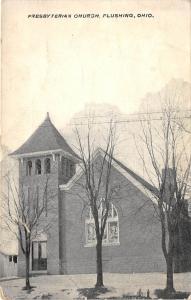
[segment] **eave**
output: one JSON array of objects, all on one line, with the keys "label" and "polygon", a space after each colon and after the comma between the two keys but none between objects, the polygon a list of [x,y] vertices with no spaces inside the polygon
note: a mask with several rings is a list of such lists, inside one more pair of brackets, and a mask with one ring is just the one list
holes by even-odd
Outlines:
[{"label": "eave", "polygon": [[35,157],[51,155],[54,156],[57,154],[63,155],[63,156],[68,158],[71,159],[77,163],[81,162],[80,161],[76,156],[74,156],[67,152],[62,149],[58,149],[54,150],[50,150],[34,152],[19,154],[11,154],[11,153],[8,155],[16,159],[21,159]]}]

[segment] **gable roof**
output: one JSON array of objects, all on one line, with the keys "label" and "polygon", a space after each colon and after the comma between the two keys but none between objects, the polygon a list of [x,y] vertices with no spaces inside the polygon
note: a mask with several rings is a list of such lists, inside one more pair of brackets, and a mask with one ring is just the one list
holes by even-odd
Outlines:
[{"label": "gable roof", "polygon": [[113,156],[113,161],[117,163],[118,167],[119,166],[125,171],[135,180],[142,185],[142,186],[155,195],[158,195],[158,189],[152,185],[143,178],[127,167],[121,162],[115,158]]},{"label": "gable roof", "polygon": [[77,155],[68,144],[65,140],[63,136],[60,134],[51,121],[48,112],[47,115],[45,119],[41,124],[35,131],[27,140],[24,144],[20,146],[17,150],[11,153],[10,155],[15,156],[21,156],[25,154],[29,154],[41,152],[53,152],[57,150],[63,151],[74,157],[80,159]]},{"label": "gable roof", "polygon": [[[124,164],[115,158],[113,156],[112,161],[116,163],[114,166],[114,168],[115,168],[120,172],[133,184],[140,190],[145,194],[151,198],[152,198],[152,201],[155,202],[153,195],[157,195],[158,193],[158,189],[149,183],[143,178],[124,165]],[[80,178],[83,173],[82,169],[81,171],[80,169],[71,179],[67,184],[64,184],[60,185],[60,189],[63,190],[69,190],[76,181]],[[95,151],[94,158],[98,155],[102,155],[104,154],[104,150],[100,148]]]}]

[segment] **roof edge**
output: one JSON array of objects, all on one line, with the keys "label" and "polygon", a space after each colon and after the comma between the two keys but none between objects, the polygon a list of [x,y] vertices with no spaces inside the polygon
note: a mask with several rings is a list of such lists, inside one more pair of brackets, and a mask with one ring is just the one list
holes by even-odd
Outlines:
[{"label": "roof edge", "polygon": [[139,175],[137,174],[133,171],[127,167],[121,162],[113,157],[113,161],[114,161],[124,170],[137,181],[145,188],[152,193],[152,194],[157,196],[158,195],[158,191],[157,188],[152,185]]},{"label": "roof edge", "polygon": [[[154,200],[154,195],[157,195],[157,189],[140,176],[138,175],[127,167],[122,163],[113,157],[112,162],[113,167],[115,168],[124,176],[134,185],[143,193],[148,197],[150,198],[153,203],[157,204],[157,202],[155,198]],[[83,173],[82,169],[81,168],[71,179],[68,183],[59,185],[60,190],[69,190],[76,181],[81,177]],[[94,155],[94,159],[98,154],[104,155],[104,150],[101,148],[97,148]],[[121,171],[122,168],[125,172],[126,170],[126,174],[122,173],[122,169]],[[114,165],[113,163],[114,162],[118,165]]]},{"label": "roof edge", "polygon": [[9,154],[8,155],[16,159],[24,158],[29,157],[35,157],[41,155],[45,155],[43,156],[48,155],[59,154],[63,154],[69,158],[71,158],[77,162],[80,162],[80,159],[73,155],[68,152],[67,152],[62,149],[55,149],[57,150],[52,150],[40,151],[27,153],[19,154],[14,154],[14,152],[13,152]]}]

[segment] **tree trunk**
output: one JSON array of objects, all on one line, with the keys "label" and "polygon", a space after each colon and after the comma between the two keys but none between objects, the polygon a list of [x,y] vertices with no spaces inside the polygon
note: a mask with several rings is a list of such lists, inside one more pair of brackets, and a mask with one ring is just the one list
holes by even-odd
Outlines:
[{"label": "tree trunk", "polygon": [[30,253],[26,252],[25,256],[26,262],[26,276],[25,274],[26,288],[28,290],[30,290],[31,286],[30,285],[29,275],[30,261]]},{"label": "tree trunk", "polygon": [[97,278],[96,287],[103,287],[103,278],[102,261],[102,240],[97,240],[96,250],[97,260]]},{"label": "tree trunk", "polygon": [[162,234],[162,241],[161,239],[162,244],[162,248],[163,252],[166,262],[167,272],[166,283],[166,287],[165,289],[167,293],[169,295],[175,292],[173,282],[173,265],[174,247],[175,237],[172,231],[169,227],[169,223],[168,226],[169,241],[168,244],[168,250],[167,252],[166,243],[166,238],[165,219],[162,207],[161,209],[160,207],[161,222]]},{"label": "tree trunk", "polygon": [[167,265],[167,273],[166,288],[167,293],[170,294],[176,291],[174,290],[173,277],[173,256],[171,255],[169,255],[166,261]]}]

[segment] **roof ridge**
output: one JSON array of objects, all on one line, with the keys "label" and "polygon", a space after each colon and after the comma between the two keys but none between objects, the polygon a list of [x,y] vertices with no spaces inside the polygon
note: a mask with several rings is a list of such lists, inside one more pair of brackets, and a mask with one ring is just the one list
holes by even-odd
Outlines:
[{"label": "roof ridge", "polygon": [[[53,133],[53,137],[55,141],[58,146],[58,149],[60,145],[59,144],[57,140],[57,135],[59,134],[64,140],[63,136],[61,136],[61,135],[51,121],[50,118],[46,118],[42,124],[46,122],[48,123],[49,121],[49,125],[44,125],[48,127],[49,126]],[[56,133],[56,137],[55,135]]]}]

